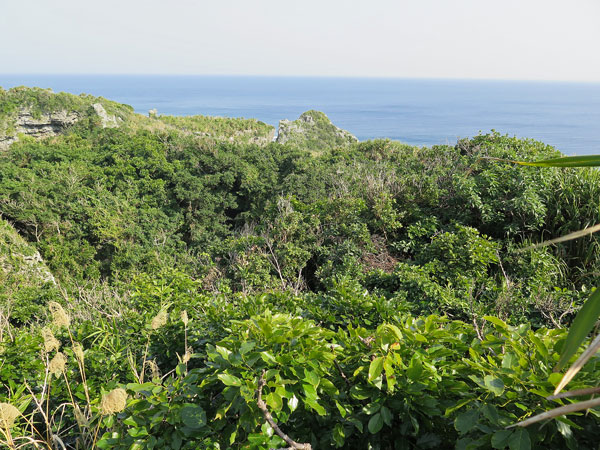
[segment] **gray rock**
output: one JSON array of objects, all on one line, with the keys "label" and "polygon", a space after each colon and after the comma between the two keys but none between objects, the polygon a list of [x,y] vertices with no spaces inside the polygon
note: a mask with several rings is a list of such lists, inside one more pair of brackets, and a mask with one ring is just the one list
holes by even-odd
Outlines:
[{"label": "gray rock", "polygon": [[15,121],[16,134],[12,135],[0,136],[0,150],[5,150],[13,143],[17,141],[20,134],[37,138],[43,138],[55,136],[74,124],[80,120],[80,114],[72,111],[56,111],[35,117],[28,109],[22,109],[17,115]]},{"label": "gray rock", "polygon": [[114,128],[119,126],[119,121],[123,122],[122,119],[118,118],[114,115],[108,115],[106,111],[103,106],[99,103],[92,104],[92,108],[96,115],[100,118],[102,127],[105,128]]},{"label": "gray rock", "polygon": [[57,111],[47,114],[43,114],[38,118],[34,117],[28,110],[23,110],[17,115],[16,124],[17,133],[20,133],[37,138],[57,135],[70,126],[74,125],[80,118],[79,114],[75,112],[63,111]]},{"label": "gray rock", "polygon": [[45,282],[49,282],[56,285],[56,281],[53,275],[48,268],[37,250],[33,255],[29,256],[22,255],[23,261],[29,266],[31,270],[36,272],[39,279]]}]

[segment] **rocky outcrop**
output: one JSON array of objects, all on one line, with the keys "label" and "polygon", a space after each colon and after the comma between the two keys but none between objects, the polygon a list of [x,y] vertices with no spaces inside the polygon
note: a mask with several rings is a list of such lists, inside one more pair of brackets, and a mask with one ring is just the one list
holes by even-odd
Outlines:
[{"label": "rocky outcrop", "polygon": [[19,134],[36,138],[44,138],[54,136],[62,132],[67,128],[75,124],[81,117],[79,113],[67,111],[55,111],[51,113],[37,115],[33,115],[29,109],[23,109],[17,113],[14,123],[15,135],[10,135],[0,136],[0,150],[8,148],[13,142],[17,141]]},{"label": "rocky outcrop", "polygon": [[279,121],[279,132],[276,141],[283,144],[288,143],[312,150],[321,150],[332,147],[347,146],[359,140],[349,132],[335,126],[325,114],[318,111],[311,110],[304,113],[295,121],[283,120]]},{"label": "rocky outcrop", "polygon": [[123,120],[115,115],[109,115],[104,108],[101,103],[93,103],[92,108],[93,112],[98,116],[101,122],[101,126],[104,128],[113,128],[118,127]]},{"label": "rocky outcrop", "polygon": [[41,138],[55,135],[61,132],[66,128],[75,124],[80,119],[80,115],[76,112],[62,111],[57,111],[35,117],[27,110],[21,110],[17,116],[16,123],[16,127],[17,133],[21,133],[36,138]]},{"label": "rocky outcrop", "polygon": [[30,110],[26,108],[19,111],[14,120],[14,128],[16,132],[11,135],[0,136],[0,150],[5,150],[13,143],[17,141],[19,135],[24,135],[39,139],[55,136],[65,131],[87,115],[98,117],[103,128],[111,128],[118,127],[124,120],[114,115],[109,115],[101,103],[94,103],[90,108],[89,113],[84,113],[76,111],[59,110],[48,113],[34,115]]},{"label": "rocky outcrop", "polygon": [[0,151],[3,150],[7,149],[12,143],[17,141],[18,140],[16,136],[0,136]]}]

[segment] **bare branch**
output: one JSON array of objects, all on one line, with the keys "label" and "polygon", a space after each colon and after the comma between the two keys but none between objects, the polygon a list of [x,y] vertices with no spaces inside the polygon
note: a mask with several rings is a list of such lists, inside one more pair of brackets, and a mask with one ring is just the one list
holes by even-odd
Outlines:
[{"label": "bare branch", "polygon": [[592,388],[588,388],[570,391],[560,393],[556,395],[551,395],[547,397],[546,396],[547,400],[551,400],[570,397],[587,395],[591,395],[595,394],[600,393],[600,387],[594,387]]},{"label": "bare branch", "polygon": [[261,411],[262,411],[266,421],[277,434],[279,436],[289,445],[288,449],[312,450],[311,444],[306,443],[298,443],[293,440],[286,434],[281,430],[277,424],[273,419],[270,413],[267,408],[266,403],[262,399],[262,390],[265,384],[265,375],[266,371],[264,369],[258,382],[257,395],[257,405]]},{"label": "bare branch", "polygon": [[599,406],[600,406],[600,397],[595,399],[574,403],[547,411],[515,424],[511,425],[505,428],[510,428],[518,426],[521,427],[525,427],[534,423],[571,413],[581,411]]},{"label": "bare branch", "polygon": [[[336,368],[348,386],[351,387],[352,385],[351,383],[343,371],[341,367],[335,358],[334,357],[333,361]],[[332,352],[334,351],[334,347],[332,345],[331,348]]]}]

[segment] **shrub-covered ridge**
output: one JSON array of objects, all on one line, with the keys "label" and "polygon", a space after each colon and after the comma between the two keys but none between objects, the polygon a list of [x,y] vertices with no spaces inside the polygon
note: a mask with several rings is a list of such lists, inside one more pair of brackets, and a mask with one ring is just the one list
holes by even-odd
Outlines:
[{"label": "shrub-covered ridge", "polygon": [[[42,448],[53,448],[59,440],[67,448],[281,448],[287,445],[266,418],[265,409],[287,437],[313,448],[594,448],[597,411],[554,420],[544,425],[515,430],[506,426],[570,400],[546,400],[561,376],[552,372],[566,335],[565,328],[598,278],[598,241],[592,236],[546,248],[529,245],[598,222],[600,183],[596,170],[519,168],[490,159],[542,159],[560,154],[542,143],[490,133],[447,146],[420,149],[384,139],[342,146],[326,143],[320,151],[297,144],[234,142],[200,139],[193,132],[205,119],[142,118],[134,114],[119,127],[103,128],[92,120],[81,120],[58,136],[40,141],[22,139],[0,154],[0,259],[4,283],[0,295],[0,384],[0,405],[14,405],[21,415],[0,427],[2,444],[10,448],[35,442]],[[39,254],[57,282],[38,281],[18,269],[19,254]],[[594,387],[599,373],[594,358],[576,378],[571,389]]]}]

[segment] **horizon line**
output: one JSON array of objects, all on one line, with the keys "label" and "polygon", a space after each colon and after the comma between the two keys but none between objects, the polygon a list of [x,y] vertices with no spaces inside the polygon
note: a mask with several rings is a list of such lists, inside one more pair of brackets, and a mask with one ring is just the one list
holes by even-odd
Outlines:
[{"label": "horizon line", "polygon": [[437,77],[423,76],[425,77],[382,75],[301,75],[279,74],[272,75],[266,74],[211,73],[154,73],[132,72],[18,72],[10,72],[6,73],[0,73],[0,77],[5,76],[121,76],[125,77],[130,76],[155,77],[202,77],[259,78],[324,79],[350,79],[363,80],[367,79],[380,80],[435,81],[451,81],[516,82],[551,83],[590,84],[600,84],[600,80],[549,79],[521,78],[490,78],[468,77]]}]

